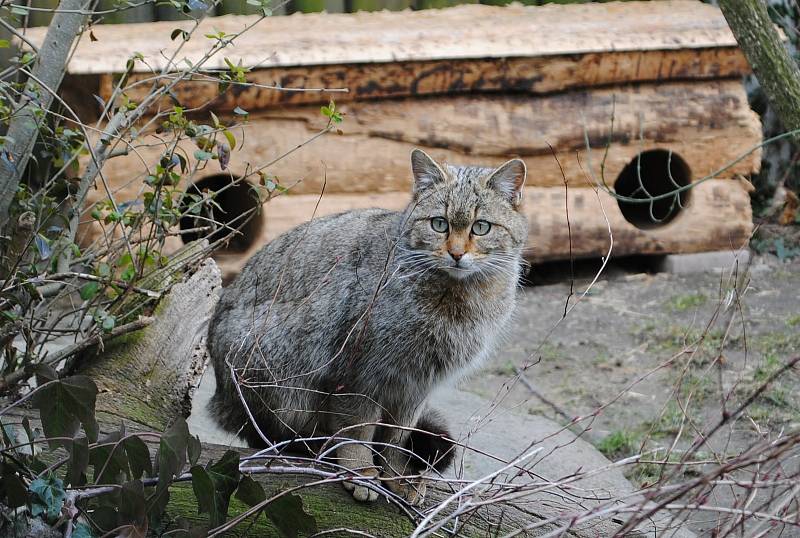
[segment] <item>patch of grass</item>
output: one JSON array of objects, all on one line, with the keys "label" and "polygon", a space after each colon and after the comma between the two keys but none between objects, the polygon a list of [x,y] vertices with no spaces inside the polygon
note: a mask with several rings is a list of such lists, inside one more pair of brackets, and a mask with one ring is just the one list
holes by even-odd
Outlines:
[{"label": "patch of grass", "polygon": [[[657,462],[664,458],[655,454],[651,462],[638,463],[625,472],[625,476],[638,487],[648,487],[653,485],[661,480],[664,473],[674,469],[674,465],[665,465]],[[686,465],[681,467],[679,476],[688,477],[700,475],[700,469],[696,466]],[[680,451],[673,451],[669,456],[665,463],[679,463],[683,455]],[[701,452],[697,452],[696,459],[703,459],[707,456]]]},{"label": "patch of grass", "polygon": [[639,448],[640,440],[640,436],[625,430],[617,430],[604,437],[596,444],[596,448],[607,457],[612,460],[626,457],[636,453]]},{"label": "patch of grass", "polygon": [[548,342],[543,343],[538,351],[538,355],[544,360],[556,359],[564,357],[564,353],[560,344],[555,345]]},{"label": "patch of grass", "polygon": [[790,327],[795,327],[800,326],[800,314],[792,316],[786,320],[786,325]]},{"label": "patch of grass", "polygon": [[707,299],[705,295],[701,294],[685,294],[683,295],[678,295],[673,297],[668,301],[668,305],[671,310],[679,312],[682,312],[699,307],[705,303]]},{"label": "patch of grass", "polygon": [[754,347],[766,354],[778,354],[793,353],[800,349],[800,332],[785,333],[785,332],[776,331],[756,336],[753,340]]},{"label": "patch of grass", "polygon": [[663,436],[676,434],[679,430],[684,417],[682,410],[674,400],[670,400],[667,404],[662,414],[655,420],[645,424],[647,428],[653,436]]},{"label": "patch of grass", "polygon": [[715,383],[710,372],[703,375],[699,375],[692,371],[688,371],[684,376],[679,390],[681,395],[686,399],[691,394],[694,402],[701,403],[714,393]]},{"label": "patch of grass", "polygon": [[493,373],[500,376],[508,377],[516,375],[516,366],[514,362],[508,359],[504,364],[499,365],[493,369]]},{"label": "patch of grass", "polygon": [[767,354],[760,365],[755,370],[753,376],[753,380],[758,383],[762,383],[766,380],[782,367],[782,363],[775,354]]},{"label": "patch of grass", "polygon": [[[674,354],[685,349],[690,352],[703,335],[702,330],[679,325],[667,325],[666,327],[656,328],[646,333],[641,332],[637,335],[641,341],[646,341],[653,351]],[[695,351],[692,361],[692,366],[701,366],[708,365],[710,361],[716,358],[722,344],[724,336],[724,332],[718,328],[707,332]],[[738,347],[741,343],[738,338],[729,337],[725,344],[726,350]]]}]

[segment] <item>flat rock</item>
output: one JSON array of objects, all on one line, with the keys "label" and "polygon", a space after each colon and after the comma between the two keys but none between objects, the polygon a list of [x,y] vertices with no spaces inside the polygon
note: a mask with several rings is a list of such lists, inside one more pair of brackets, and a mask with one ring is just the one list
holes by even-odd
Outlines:
[{"label": "flat rock", "polygon": [[[453,387],[442,389],[433,395],[430,405],[438,410],[448,421],[453,435],[463,446],[450,473],[457,478],[476,480],[489,476],[524,455],[535,452],[519,466],[529,471],[521,474],[517,468],[501,473],[494,480],[498,482],[525,484],[536,483],[542,490],[526,498],[526,503],[533,503],[538,514],[554,516],[572,512],[579,515],[614,498],[636,499],[634,487],[624,476],[621,467],[616,467],[592,445],[555,422],[540,416],[517,413],[474,394]],[[213,370],[209,366],[194,397],[192,413],[188,420],[190,431],[200,437],[202,441],[233,446],[244,446],[243,441],[219,428],[208,413],[206,406],[215,389]],[[610,536],[616,526],[613,521],[596,520],[580,527],[589,535]],[[659,529],[658,536],[693,537],[691,532],[680,530],[665,532]],[[574,481],[569,478],[582,471],[590,475]],[[642,535],[653,535],[656,528],[641,529]]]}]

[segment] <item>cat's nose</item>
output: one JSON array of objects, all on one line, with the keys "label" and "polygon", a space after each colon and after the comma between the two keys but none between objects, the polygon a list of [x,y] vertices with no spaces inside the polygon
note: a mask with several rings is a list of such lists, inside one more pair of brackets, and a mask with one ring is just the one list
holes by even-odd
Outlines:
[{"label": "cat's nose", "polygon": [[450,255],[457,263],[462,258],[464,254],[463,250],[458,250],[452,249],[448,251]]}]

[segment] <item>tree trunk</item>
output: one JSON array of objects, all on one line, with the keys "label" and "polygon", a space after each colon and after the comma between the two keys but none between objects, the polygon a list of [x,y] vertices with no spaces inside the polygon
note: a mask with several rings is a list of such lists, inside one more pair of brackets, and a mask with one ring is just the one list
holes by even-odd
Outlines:
[{"label": "tree trunk", "polygon": [[744,52],[758,80],[780,117],[787,130],[800,130],[800,70],[786,49],[777,30],[770,19],[764,0],[719,0],[719,5],[740,46]]},{"label": "tree trunk", "polygon": [[6,135],[10,142],[8,159],[14,166],[0,166],[0,229],[4,229],[8,216],[8,211],[38,136],[38,130],[44,116],[36,116],[37,110],[48,111],[65,72],[68,58],[74,42],[87,16],[83,14],[84,0],[62,0],[55,14],[40,48],[32,74],[20,99]]}]

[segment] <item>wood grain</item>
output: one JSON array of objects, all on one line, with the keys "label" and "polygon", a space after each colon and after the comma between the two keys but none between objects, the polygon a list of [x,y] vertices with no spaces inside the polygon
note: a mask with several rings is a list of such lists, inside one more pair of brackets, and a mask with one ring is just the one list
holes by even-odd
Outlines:
[{"label": "wood grain", "polygon": [[[221,94],[215,80],[202,75],[176,85],[173,93],[179,103],[187,109],[210,109],[216,111],[231,111],[238,106],[249,111],[286,105],[313,104],[327,104],[332,98],[338,103],[381,98],[467,93],[508,92],[542,94],[570,89],[632,82],[739,77],[749,73],[749,67],[740,50],[733,47],[672,50],[610,51],[554,56],[485,59],[416,61],[283,67],[256,70],[247,75],[248,85],[234,85]],[[114,76],[105,73],[98,78],[72,76],[67,82],[68,87],[94,85],[98,95],[108,100],[114,89]],[[128,79],[134,86],[127,92],[130,98],[139,103],[149,92],[153,82],[151,75],[137,74]],[[277,91],[272,86],[287,88],[347,88],[347,93],[329,91]],[[160,106],[172,106],[173,101],[165,99]],[[168,82],[171,76],[164,76],[161,81]]]},{"label": "wood grain", "polygon": [[[214,78],[201,74],[176,86],[174,94],[183,107],[229,111],[238,106],[251,111],[280,105],[325,103],[332,98],[340,102],[377,98],[477,92],[509,91],[539,94],[574,88],[631,82],[739,77],[750,70],[718,8],[688,0],[661,1],[571,5],[505,6],[466,5],[440,10],[338,14],[302,14],[264,19],[203,64],[204,69],[226,69],[225,58],[252,68],[247,85],[233,86],[220,95]],[[169,39],[175,27],[191,31],[191,22],[163,22],[140,25],[97,26],[93,31],[98,41],[83,40],[75,51],[64,86],[70,94],[96,94],[107,100],[114,87],[115,73],[122,73],[133,51],[139,51],[145,60],[136,62],[127,95],[139,102],[151,89],[156,71],[179,72],[187,59],[196,66],[213,44],[203,35],[220,31],[233,35],[258,19],[252,16],[226,16],[204,20],[171,64],[168,60],[180,42]],[[349,92],[289,91],[285,89],[315,89],[345,88]],[[43,39],[43,32],[33,28],[27,37],[35,44]],[[158,76],[158,84],[166,83],[172,75]]]},{"label": "wood grain", "polygon": [[[667,51],[727,47],[736,47],[736,42],[719,10],[715,7],[691,0],[669,0],[658,2],[621,2],[593,4],[530,6],[514,5],[503,7],[479,5],[464,5],[442,10],[363,12],[351,14],[298,14],[264,19],[251,30],[236,38],[223,54],[218,54],[205,64],[205,68],[225,68],[224,57],[263,69],[276,67],[467,59],[559,56],[614,51]],[[76,50],[69,67],[70,74],[122,73],[133,51],[139,51],[147,62],[136,62],[139,73],[168,67],[169,52],[178,47],[179,41],[172,41],[169,36],[174,28],[192,30],[192,21],[178,22],[167,21],[138,25],[95,26],[93,31],[97,41],[83,40]],[[205,19],[196,31],[196,37],[183,46],[176,62],[186,58],[197,64],[213,41],[202,36],[219,31],[237,34],[256,19],[252,16],[228,16]],[[43,32],[34,28],[26,36],[35,43],[41,43]]]},{"label": "wood grain", "polygon": [[[409,154],[414,147],[422,147],[436,158],[455,164],[497,165],[514,156],[522,157],[529,167],[528,186],[559,186],[565,180],[549,146],[556,150],[569,183],[583,185],[588,172],[600,178],[604,146],[611,142],[605,162],[605,180],[612,185],[620,171],[641,151],[653,149],[671,150],[686,161],[696,179],[725,166],[761,143],[761,128],[757,115],[750,110],[743,87],[737,79],[699,84],[684,83],[627,85],[620,87],[562,93],[538,98],[518,95],[480,96],[374,101],[341,106],[346,113],[341,136],[331,133],[302,148],[267,169],[298,194],[320,193],[326,181],[325,193],[362,193],[408,191],[410,187]],[[232,129],[235,135],[246,142],[232,153],[230,172],[237,176],[263,165],[312,137],[326,124],[316,107],[295,107],[255,115],[245,127]],[[155,163],[166,147],[154,137],[144,137],[136,153],[110,160],[104,170],[114,186],[120,188],[118,202],[139,197],[138,185],[130,180],[147,174],[143,162]],[[757,149],[724,173],[729,177],[757,172],[761,158]],[[200,171],[196,179],[222,172],[214,161]],[[186,155],[193,155],[195,148],[189,140],[181,145]],[[586,151],[585,140],[587,136],[593,150]]]}]

